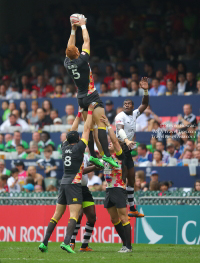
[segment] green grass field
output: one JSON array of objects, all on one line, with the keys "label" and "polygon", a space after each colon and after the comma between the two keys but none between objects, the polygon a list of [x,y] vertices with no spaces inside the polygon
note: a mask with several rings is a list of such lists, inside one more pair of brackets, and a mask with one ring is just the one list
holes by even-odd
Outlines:
[{"label": "green grass field", "polygon": [[194,263],[196,262],[200,262],[200,246],[174,245],[147,245],[141,244],[133,245],[133,252],[124,254],[122,253],[117,253],[121,246],[120,244],[97,244],[92,243],[91,246],[94,250],[94,252],[79,252],[80,245],[78,242],[75,251],[78,253],[74,254],[69,254],[59,248],[60,243],[49,243],[49,249],[48,253],[41,253],[38,249],[38,243],[0,242],[0,263],[15,262],[24,262],[28,263],[43,262],[55,263],[62,262],[83,262],[96,263],[103,262],[109,263],[116,262],[114,263],[121,262],[125,263],[128,262],[138,262],[144,263],[154,262],[168,263],[181,262],[179,263],[190,262]]}]

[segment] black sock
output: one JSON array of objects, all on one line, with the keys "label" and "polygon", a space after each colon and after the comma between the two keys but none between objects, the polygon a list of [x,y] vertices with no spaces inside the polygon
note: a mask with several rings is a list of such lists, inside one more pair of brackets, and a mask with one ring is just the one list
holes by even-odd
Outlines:
[{"label": "black sock", "polygon": [[110,157],[110,153],[108,149],[108,141],[107,137],[106,128],[105,129],[103,128],[98,128],[98,135],[99,141],[103,149],[104,153],[107,157]]},{"label": "black sock", "polygon": [[123,226],[126,238],[126,247],[130,249],[132,248],[131,243],[131,227],[130,222],[126,222],[128,223],[123,224]]},{"label": "black sock", "polygon": [[48,241],[50,238],[50,237],[54,230],[58,221],[53,218],[51,218],[50,222],[49,222],[47,230],[45,235],[44,240],[43,242],[46,247],[48,245]]},{"label": "black sock", "polygon": [[90,130],[89,139],[88,143],[88,147],[90,151],[90,155],[94,157],[95,158],[97,158],[94,148],[94,143],[93,130]]},{"label": "black sock", "polygon": [[134,206],[134,187],[128,186],[126,188],[128,200],[128,202],[130,206],[130,211],[131,211],[135,212],[136,210]]},{"label": "black sock", "polygon": [[76,222],[75,218],[69,218],[67,229],[66,235],[64,241],[64,242],[67,246],[69,244],[74,231],[76,226],[77,220]]},{"label": "black sock", "polygon": [[114,224],[116,231],[120,237],[123,243],[123,246],[126,246],[126,238],[123,225],[122,224],[120,220],[118,223]]},{"label": "black sock", "polygon": [[76,237],[80,228],[80,226],[81,220],[78,220],[76,224],[76,226],[72,236],[71,239],[70,243],[75,243]]},{"label": "black sock", "polygon": [[91,236],[94,228],[94,224],[92,224],[88,222],[87,221],[85,228],[84,238],[81,248],[85,248],[87,247]]}]

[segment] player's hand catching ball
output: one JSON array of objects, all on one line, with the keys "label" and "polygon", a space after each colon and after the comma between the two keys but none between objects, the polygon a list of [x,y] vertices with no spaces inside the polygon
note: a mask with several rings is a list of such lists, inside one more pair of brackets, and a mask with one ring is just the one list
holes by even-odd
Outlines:
[{"label": "player's hand catching ball", "polygon": [[108,128],[110,125],[110,124],[107,117],[105,115],[101,115],[103,116],[100,118],[101,123],[102,121]]},{"label": "player's hand catching ball", "polygon": [[86,25],[86,21],[84,17],[80,18],[78,23],[75,25],[79,26]]},{"label": "player's hand catching ball", "polygon": [[148,78],[147,77],[143,77],[140,82],[139,84],[140,88],[145,89],[143,90],[148,90],[149,87],[148,82]]}]

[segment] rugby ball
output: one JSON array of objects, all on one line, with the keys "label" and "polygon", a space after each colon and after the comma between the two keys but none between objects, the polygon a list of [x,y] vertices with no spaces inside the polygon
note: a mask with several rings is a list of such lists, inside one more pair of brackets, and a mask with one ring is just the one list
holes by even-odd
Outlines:
[{"label": "rugby ball", "polygon": [[72,25],[72,23],[75,24],[79,23],[80,18],[85,18],[85,22],[87,20],[84,15],[76,13],[74,15],[73,13],[70,17],[70,21]]}]

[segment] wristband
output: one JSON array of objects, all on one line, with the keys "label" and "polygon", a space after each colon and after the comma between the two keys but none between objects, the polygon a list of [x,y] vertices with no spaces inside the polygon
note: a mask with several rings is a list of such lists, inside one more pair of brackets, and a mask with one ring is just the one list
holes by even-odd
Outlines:
[{"label": "wristband", "polygon": [[86,29],[86,25],[81,25],[82,30],[85,29]]},{"label": "wristband", "polygon": [[88,111],[88,114],[91,115],[93,114],[93,111]]},{"label": "wristband", "polygon": [[81,117],[81,112],[78,112],[77,117],[81,118],[79,117]]},{"label": "wristband", "polygon": [[123,142],[126,138],[127,140],[127,136],[124,130],[122,129],[120,129],[118,133],[120,137],[122,140]]},{"label": "wristband", "polygon": [[108,130],[112,128],[113,127],[109,126],[107,128]]},{"label": "wristband", "polygon": [[144,95],[147,96],[148,96],[148,90],[144,90]]},{"label": "wristband", "polygon": [[76,31],[72,29],[71,31],[71,35],[75,35],[75,33]]}]

